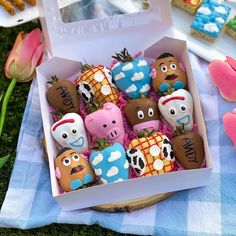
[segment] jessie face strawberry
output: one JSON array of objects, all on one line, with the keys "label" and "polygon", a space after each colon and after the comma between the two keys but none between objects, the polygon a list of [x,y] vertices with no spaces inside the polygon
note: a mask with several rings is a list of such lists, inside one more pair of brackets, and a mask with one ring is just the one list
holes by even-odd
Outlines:
[{"label": "jessie face strawberry", "polygon": [[53,78],[52,76],[52,81],[48,83],[50,86],[46,94],[47,99],[50,105],[57,109],[58,109],[64,114],[72,112],[75,113],[79,113],[80,109],[79,102],[79,97],[77,92],[76,87],[71,81],[67,80],[59,80],[55,75]]},{"label": "jessie face strawberry", "polygon": [[177,126],[184,125],[186,130],[192,130],[193,126],[193,100],[191,95],[188,91],[183,89],[179,89],[171,94],[166,96],[161,97],[158,102],[158,106],[161,113],[164,118],[171,126],[174,130]]},{"label": "jessie face strawberry", "polygon": [[173,88],[176,90],[186,88],[187,84],[187,79],[185,71],[183,66],[176,57],[169,53],[164,53],[158,57],[155,62],[154,67],[156,76],[154,77],[152,81],[152,85],[155,91],[163,93],[168,91],[168,89]]},{"label": "jessie face strawberry", "polygon": [[166,136],[161,133],[155,133],[150,135],[135,139],[131,141],[128,147],[127,153],[127,157],[128,161],[138,176],[150,176],[164,173],[169,172],[174,170],[175,162],[175,158],[173,150],[169,140]]},{"label": "jessie face strawberry", "polygon": [[[77,88],[80,90],[83,97],[85,101],[89,102],[90,97],[93,96],[98,103],[103,104],[107,102],[111,102],[115,104],[118,102],[119,96],[118,90],[114,84],[113,85],[112,80],[111,71],[107,68],[101,65],[97,66],[92,66],[86,64],[86,65],[82,66],[82,75],[79,76],[76,81]],[[90,95],[89,96],[88,98],[86,94]]]},{"label": "jessie face strawberry", "polygon": [[126,117],[130,125],[133,127],[134,131],[148,130],[149,131],[155,130],[158,131],[160,122],[160,118],[158,108],[158,106],[156,102],[150,98],[140,98],[138,99],[133,99],[128,101],[124,108],[125,117]]}]

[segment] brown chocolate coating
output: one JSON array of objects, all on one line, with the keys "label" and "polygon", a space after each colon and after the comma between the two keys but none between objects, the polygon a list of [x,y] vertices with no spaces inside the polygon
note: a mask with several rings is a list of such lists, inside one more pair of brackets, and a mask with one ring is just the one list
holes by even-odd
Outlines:
[{"label": "brown chocolate coating", "polygon": [[[62,153],[59,153],[55,160],[56,172],[57,178],[59,179],[59,183],[61,187],[64,191],[69,191],[76,190],[71,188],[72,181],[76,180],[80,180],[83,184],[84,186],[84,179],[85,175],[89,174],[93,177],[91,182],[95,179],[95,176],[93,171],[88,161],[88,160],[85,159],[83,155],[79,154],[76,150],[67,148],[64,149],[62,149]],[[60,173],[58,177],[58,172]]]},{"label": "brown chocolate coating", "polygon": [[137,124],[139,124],[141,123],[160,119],[159,111],[158,110],[158,106],[156,102],[150,98],[138,98],[140,99],[135,99],[129,100],[127,104],[125,105],[124,110],[125,115],[129,123],[132,127]]},{"label": "brown chocolate coating", "polygon": [[156,92],[160,92],[160,85],[164,84],[168,84],[172,87],[178,81],[182,81],[185,85],[186,86],[182,88],[186,88],[187,86],[187,79],[186,74],[181,65],[178,59],[171,54],[167,53],[165,53],[158,57],[155,62],[154,67],[156,71],[156,76],[152,81],[152,86]]},{"label": "brown chocolate coating", "polygon": [[202,165],[204,160],[204,146],[202,137],[198,134],[194,132],[190,131],[182,135],[175,137],[172,143],[174,152],[176,157],[181,164],[182,164],[185,169],[194,169],[201,168]]},{"label": "brown chocolate coating", "polygon": [[80,109],[79,103],[79,99],[76,87],[71,81],[67,80],[59,80],[48,89],[46,94],[47,98],[48,101],[50,105],[60,110],[63,114],[70,113],[79,113]]}]

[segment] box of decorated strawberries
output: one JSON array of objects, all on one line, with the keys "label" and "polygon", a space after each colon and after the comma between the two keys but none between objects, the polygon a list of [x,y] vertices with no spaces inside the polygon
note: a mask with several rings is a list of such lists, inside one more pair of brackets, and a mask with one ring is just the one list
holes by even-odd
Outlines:
[{"label": "box of decorated strawberries", "polygon": [[126,13],[121,13],[110,16],[76,22],[64,22],[56,1],[39,0],[43,28],[49,52],[53,56],[37,68],[37,76],[43,123],[49,164],[52,189],[52,194],[64,210],[71,210],[144,197],[156,194],[171,192],[207,185],[210,179],[212,166],[205,126],[198,94],[188,54],[186,42],[174,38],[171,34],[171,18],[169,1],[161,0],[151,0],[149,7],[130,14]]}]

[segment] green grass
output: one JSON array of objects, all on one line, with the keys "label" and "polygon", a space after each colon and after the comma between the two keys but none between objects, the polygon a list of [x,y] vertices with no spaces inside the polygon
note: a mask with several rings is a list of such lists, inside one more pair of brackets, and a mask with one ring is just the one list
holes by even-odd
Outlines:
[{"label": "green grass", "polygon": [[[4,128],[2,137],[0,137],[0,157],[10,154],[10,158],[4,166],[0,171],[0,205],[3,203],[8,186],[9,181],[15,158],[17,142],[22,118],[28,94],[30,87],[30,83],[26,83],[24,84],[17,84],[10,99],[7,111],[7,116]],[[105,229],[97,225],[90,226],[84,225],[53,224],[45,227],[30,230],[8,229],[4,228],[0,228],[0,235],[33,235],[31,234],[40,235],[109,235],[120,235],[110,230]],[[7,57],[14,43],[16,37],[19,32],[22,31],[28,32],[39,25],[35,23],[28,23],[21,26],[16,27],[8,29],[2,28],[0,26],[0,50],[1,54],[0,59],[0,93],[5,92],[10,82],[10,80],[5,77],[4,72],[4,65]]]}]

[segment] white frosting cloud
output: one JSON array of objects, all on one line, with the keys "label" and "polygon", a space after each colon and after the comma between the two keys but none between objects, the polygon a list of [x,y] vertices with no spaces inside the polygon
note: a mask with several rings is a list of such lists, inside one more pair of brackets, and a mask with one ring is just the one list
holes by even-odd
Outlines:
[{"label": "white frosting cloud", "polygon": [[119,79],[125,78],[125,74],[122,72],[121,72],[115,76],[114,79],[116,81],[121,80]]},{"label": "white frosting cloud", "polygon": [[135,72],[132,78],[131,77],[131,81],[138,81],[143,79],[144,77],[144,73],[142,72]]},{"label": "white frosting cloud", "polygon": [[138,64],[137,65],[138,67],[147,66],[147,62],[144,60],[139,60]]},{"label": "white frosting cloud", "polygon": [[118,62],[116,63],[112,66],[112,70],[119,66],[120,66],[120,64],[122,63]]},{"label": "white frosting cloud", "polygon": [[223,14],[227,14],[227,13],[226,9],[222,6],[217,6],[219,7],[214,7],[214,10],[218,13]]},{"label": "white frosting cloud", "polygon": [[124,168],[127,169],[129,168],[129,164],[127,160],[126,161],[124,165]]},{"label": "white frosting cloud", "polygon": [[137,87],[133,84],[132,85],[128,87],[125,91],[127,93],[131,93],[137,91]]},{"label": "white frosting cloud", "polygon": [[108,157],[108,162],[112,162],[118,160],[122,155],[120,151],[114,151],[116,152],[111,152],[111,154],[109,158]]},{"label": "white frosting cloud", "polygon": [[131,63],[129,63],[124,66],[122,68],[123,71],[127,71],[132,69],[133,68],[133,64]]},{"label": "white frosting cloud", "polygon": [[93,159],[92,164],[92,165],[96,166],[97,165],[101,162],[103,161],[103,155],[100,153]]},{"label": "white frosting cloud", "polygon": [[98,168],[100,169],[94,169],[96,176],[98,176],[102,175],[102,169]]},{"label": "white frosting cloud", "polygon": [[197,12],[202,14],[205,15],[211,15],[211,10],[207,7],[200,7]]},{"label": "white frosting cloud", "polygon": [[206,30],[206,31],[214,33],[215,32],[219,32],[219,30],[216,24],[214,23],[208,23],[204,25],[204,30]]},{"label": "white frosting cloud", "polygon": [[216,20],[218,23],[223,24],[225,23],[225,20],[223,18],[219,17],[217,17]]},{"label": "white frosting cloud", "polygon": [[108,170],[108,171],[106,175],[108,176],[106,177],[111,177],[117,175],[119,173],[119,169],[115,166],[114,166],[112,167]]},{"label": "white frosting cloud", "polygon": [[150,89],[150,85],[148,84],[144,84],[146,85],[143,85],[140,91],[142,93],[148,92]]}]

